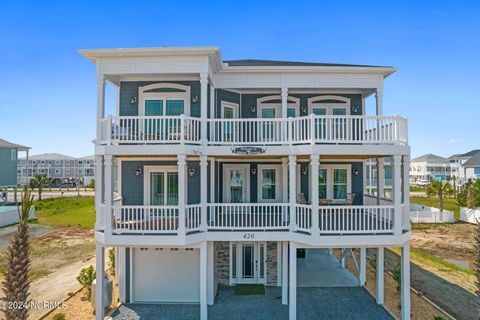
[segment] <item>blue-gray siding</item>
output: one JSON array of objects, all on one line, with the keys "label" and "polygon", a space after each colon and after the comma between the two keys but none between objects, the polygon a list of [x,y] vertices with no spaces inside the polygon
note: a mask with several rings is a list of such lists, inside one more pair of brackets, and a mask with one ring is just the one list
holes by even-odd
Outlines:
[{"label": "blue-gray siding", "polygon": [[[17,185],[17,157],[18,155],[16,149],[2,148],[0,151],[0,186]],[[12,149],[15,154],[15,160],[12,160]]]}]

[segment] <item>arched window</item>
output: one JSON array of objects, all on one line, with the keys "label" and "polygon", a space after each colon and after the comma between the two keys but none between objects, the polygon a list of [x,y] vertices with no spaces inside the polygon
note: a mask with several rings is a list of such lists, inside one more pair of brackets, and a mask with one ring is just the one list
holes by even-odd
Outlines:
[{"label": "arched window", "polygon": [[139,95],[140,99],[139,104],[139,115],[154,116],[177,116],[183,114],[190,115],[190,87],[184,85],[173,83],[156,83],[139,88]]},{"label": "arched window", "polygon": [[[281,99],[281,95],[270,95],[272,96],[267,96],[257,99],[257,118],[282,118]],[[299,111],[300,99],[293,97],[288,97],[287,102],[287,117],[296,117],[300,116],[300,109]]]},{"label": "arched window", "polygon": [[317,115],[350,115],[350,99],[341,96],[333,95],[323,95],[314,97],[308,99],[309,114],[313,113]]}]

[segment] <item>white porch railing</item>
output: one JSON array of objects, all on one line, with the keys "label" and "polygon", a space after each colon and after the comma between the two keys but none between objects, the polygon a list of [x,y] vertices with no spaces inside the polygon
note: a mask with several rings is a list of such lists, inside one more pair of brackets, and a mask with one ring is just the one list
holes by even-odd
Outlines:
[{"label": "white porch railing", "polygon": [[394,206],[373,206],[323,206],[319,207],[319,226],[321,234],[351,234],[372,233],[376,234],[381,233],[392,233],[394,226]]},{"label": "white porch railing", "polygon": [[199,205],[188,205],[186,208],[186,216],[185,214],[186,222],[185,220],[186,226],[186,233],[190,232],[199,231],[201,227],[201,206]]},{"label": "white porch railing", "polygon": [[200,119],[182,115],[180,116],[119,116],[111,117],[102,120],[102,140],[108,144],[152,144],[163,143],[170,144],[193,143],[199,143],[200,139],[201,125]]},{"label": "white porch railing", "polygon": [[[339,116],[317,116],[313,115],[293,118],[268,118],[208,119],[204,125],[200,119],[182,115],[180,116],[120,116],[110,117],[101,120],[102,131],[100,139],[103,144],[200,144],[201,138],[213,145],[279,145],[302,144],[340,143],[351,144],[375,144],[379,143],[392,144],[407,144],[407,119],[397,116],[353,116],[349,115]],[[207,126],[208,132],[207,137],[201,137],[201,125]]]},{"label": "white porch railing", "polygon": [[217,203],[215,204],[209,204],[208,219],[208,229],[213,230],[269,230],[288,229],[289,225],[289,204],[255,203]]},{"label": "white porch railing", "polygon": [[113,227],[115,233],[176,233],[178,228],[178,215],[179,211],[178,206],[113,206]]},{"label": "white porch railing", "polygon": [[312,210],[310,205],[306,205],[299,204],[295,205],[296,217],[296,230],[298,231],[307,232],[309,233],[311,228],[312,220]]}]

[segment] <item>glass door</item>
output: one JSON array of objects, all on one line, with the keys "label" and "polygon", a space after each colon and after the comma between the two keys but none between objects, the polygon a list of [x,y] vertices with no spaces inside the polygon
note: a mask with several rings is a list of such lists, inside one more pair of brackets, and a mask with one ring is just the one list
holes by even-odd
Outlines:
[{"label": "glass door", "polygon": [[266,242],[232,242],[231,245],[232,249],[230,253],[236,257],[232,257],[231,280],[232,283],[241,283],[246,284],[261,283],[265,284],[266,277],[265,272],[266,268],[265,264],[266,260]]},{"label": "glass door", "polygon": [[224,194],[224,202],[229,203],[244,203],[249,202],[249,164],[241,164],[229,165],[225,164],[223,172],[224,178],[224,186],[223,190]]}]

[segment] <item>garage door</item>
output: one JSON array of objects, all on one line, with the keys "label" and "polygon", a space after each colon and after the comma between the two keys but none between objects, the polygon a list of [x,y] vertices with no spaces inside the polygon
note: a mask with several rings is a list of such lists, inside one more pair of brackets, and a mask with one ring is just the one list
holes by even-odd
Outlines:
[{"label": "garage door", "polygon": [[199,302],[199,266],[199,249],[181,248],[133,248],[132,273],[132,301],[137,302],[162,302],[167,303],[184,302]]}]

